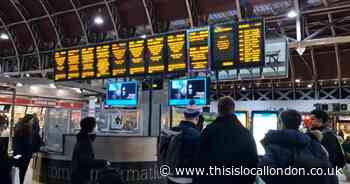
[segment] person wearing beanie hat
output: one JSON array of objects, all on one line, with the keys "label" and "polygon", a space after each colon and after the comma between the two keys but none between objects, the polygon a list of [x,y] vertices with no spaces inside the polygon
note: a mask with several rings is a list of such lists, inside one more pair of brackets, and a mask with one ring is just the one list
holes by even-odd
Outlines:
[{"label": "person wearing beanie hat", "polygon": [[328,152],[329,156],[329,159],[331,163],[333,168],[343,168],[345,165],[345,157],[340,143],[335,132],[332,127],[332,124],[328,115],[326,112],[319,110],[313,110],[311,113],[311,130],[308,132],[312,132],[314,130],[318,130],[322,132],[322,138],[321,143],[325,148]]}]

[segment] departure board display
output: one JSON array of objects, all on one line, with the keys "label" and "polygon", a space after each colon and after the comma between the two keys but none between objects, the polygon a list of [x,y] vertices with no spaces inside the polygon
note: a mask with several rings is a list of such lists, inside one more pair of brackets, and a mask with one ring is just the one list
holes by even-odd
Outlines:
[{"label": "departure board display", "polygon": [[241,22],[238,24],[239,56],[239,65],[242,66],[260,66],[264,64],[265,57],[264,54],[264,26],[262,21],[257,21],[253,22]]},{"label": "departure board display", "polygon": [[126,60],[127,54],[127,43],[113,43],[112,46],[111,50],[112,54],[111,66],[112,76],[125,76],[127,73],[127,67],[126,63],[127,59]]},{"label": "departure board display", "polygon": [[189,71],[204,71],[208,70],[209,66],[210,51],[209,42],[210,41],[209,36],[209,27],[205,28],[202,28],[190,30],[187,31],[188,59],[189,67]]},{"label": "departure board display", "polygon": [[137,40],[129,41],[129,46],[128,44],[130,61],[129,66],[129,74],[132,75],[145,74],[146,70],[145,68],[144,53],[144,48],[145,40],[141,39],[143,40]]},{"label": "departure board display", "polygon": [[233,69],[235,64],[237,61],[237,53],[236,55],[237,50],[235,42],[236,41],[235,32],[235,28],[233,24],[226,24],[224,25],[218,25],[213,27],[212,37],[213,53],[213,61],[212,65],[215,69],[219,70],[226,69]]},{"label": "departure board display", "polygon": [[146,43],[147,51],[145,55],[145,60],[147,61],[148,65],[148,72],[149,74],[164,73],[165,69],[164,54],[164,46],[165,42],[164,36],[158,36],[156,37],[148,38]]},{"label": "departure board display", "polygon": [[59,52],[55,52],[54,59],[54,66],[55,80],[65,80],[67,76],[66,68],[67,52],[68,51],[57,51]]},{"label": "departure board display", "polygon": [[170,34],[166,36],[167,40],[168,54],[168,72],[177,72],[186,71],[186,59],[185,55],[186,51],[186,44],[185,33],[183,32],[181,33],[176,33]]},{"label": "departure board display", "polygon": [[80,77],[80,72],[79,68],[80,62],[80,50],[78,49],[68,50],[67,63],[67,78],[70,79],[79,79]]},{"label": "departure board display", "polygon": [[108,44],[104,45],[96,46],[96,77],[99,78],[111,77],[110,72],[110,64],[109,60],[110,56],[110,47],[112,47]]},{"label": "departure board display", "polygon": [[85,48],[81,49],[81,77],[82,79],[93,78],[95,77],[95,55],[94,48],[92,47],[87,47],[89,48]]}]

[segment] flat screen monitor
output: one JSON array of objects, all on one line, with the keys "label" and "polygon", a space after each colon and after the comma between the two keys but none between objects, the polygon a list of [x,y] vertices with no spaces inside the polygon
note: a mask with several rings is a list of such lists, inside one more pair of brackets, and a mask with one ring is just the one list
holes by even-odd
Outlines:
[{"label": "flat screen monitor", "polygon": [[115,83],[110,83],[107,85],[106,98],[106,105],[112,107],[133,107],[137,106],[138,98],[138,86],[137,82],[113,82]]},{"label": "flat screen monitor", "polygon": [[169,83],[169,105],[172,106],[184,106],[189,105],[191,101],[194,101],[195,105],[204,105],[208,104],[208,78],[192,78],[188,79],[184,79],[170,80]]},{"label": "flat screen monitor", "polygon": [[253,136],[255,140],[257,147],[258,155],[264,155],[265,151],[260,141],[264,138],[266,133],[270,130],[277,130],[278,126],[278,114],[277,112],[269,111],[253,111],[252,114],[252,128]]},{"label": "flat screen monitor", "polygon": [[247,111],[236,111],[235,114],[238,119],[242,124],[245,128],[248,128],[248,115]]}]

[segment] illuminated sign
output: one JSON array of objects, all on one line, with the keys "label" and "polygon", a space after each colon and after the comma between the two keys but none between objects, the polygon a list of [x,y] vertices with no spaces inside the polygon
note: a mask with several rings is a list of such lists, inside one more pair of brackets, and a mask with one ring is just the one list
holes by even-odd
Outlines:
[{"label": "illuminated sign", "polygon": [[109,61],[110,55],[110,45],[99,45],[101,46],[96,46],[96,77],[101,78],[108,77],[112,76],[110,74],[110,65]]},{"label": "illuminated sign", "polygon": [[147,39],[147,43],[146,44],[147,48],[147,52],[145,56],[145,59],[148,63],[148,73],[152,74],[157,73],[162,73],[165,71],[164,54],[164,37],[162,36],[157,36],[159,37],[155,37]]},{"label": "illuminated sign", "polygon": [[79,67],[80,61],[80,50],[78,49],[68,50],[67,63],[67,67],[68,67],[67,71],[68,79],[79,79],[80,77],[80,72]]},{"label": "illuminated sign", "polygon": [[112,76],[125,76],[127,72],[126,59],[127,47],[127,43],[113,43],[112,46],[112,59],[111,64]]},{"label": "illuminated sign", "polygon": [[213,66],[216,70],[229,69],[233,69],[236,61],[238,60],[236,58],[237,54],[236,55],[237,48],[235,42],[235,34],[234,26],[231,24],[227,24],[225,25],[219,25],[214,27],[212,35],[213,35]]},{"label": "illuminated sign", "polygon": [[143,74],[147,71],[145,71],[144,51],[144,46],[145,40],[141,39],[143,40],[139,40],[129,41],[129,45],[128,45],[130,57],[129,69],[129,73],[130,75]]},{"label": "illuminated sign", "polygon": [[242,22],[238,24],[239,56],[239,65],[242,66],[260,66],[264,64],[264,30],[263,23],[264,22],[261,21],[257,22]]},{"label": "illuminated sign", "polygon": [[82,79],[89,78],[94,78],[95,76],[95,61],[94,48],[92,47],[88,47],[90,48],[85,48],[81,49],[81,77]]},{"label": "illuminated sign", "polygon": [[65,51],[57,51],[59,52],[55,52],[54,59],[55,66],[54,67],[55,80],[62,80],[66,79],[67,75],[66,72],[66,68],[67,52]]},{"label": "illuminated sign", "polygon": [[168,52],[168,72],[186,71],[186,64],[185,51],[186,53],[185,45],[186,47],[185,33],[174,33],[176,34],[171,34],[166,36],[167,40]]},{"label": "illuminated sign", "polygon": [[187,32],[188,58],[189,67],[189,71],[199,71],[208,70],[209,62],[209,28],[201,28],[197,29],[189,30]]}]

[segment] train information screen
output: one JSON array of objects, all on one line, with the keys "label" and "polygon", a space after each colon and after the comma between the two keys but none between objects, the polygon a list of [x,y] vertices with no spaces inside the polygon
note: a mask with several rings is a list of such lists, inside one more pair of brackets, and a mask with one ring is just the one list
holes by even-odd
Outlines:
[{"label": "train information screen", "polygon": [[89,48],[85,48],[81,49],[81,77],[82,79],[93,78],[95,77],[95,59],[94,48],[92,47],[87,47]]},{"label": "train information screen", "polygon": [[174,33],[166,36],[167,40],[168,52],[168,72],[179,72],[186,71],[186,59],[185,55],[186,51],[186,44],[185,33],[183,32],[181,33]]},{"label": "train information screen", "polygon": [[80,50],[78,49],[68,50],[67,63],[67,78],[70,79],[79,79],[80,77],[80,71],[79,67],[80,61]]},{"label": "train information screen", "polygon": [[213,62],[212,64],[214,68],[218,70],[227,69],[233,69],[236,61],[237,61],[237,53],[236,55],[237,50],[235,41],[236,41],[234,26],[233,24],[227,24],[225,25],[219,25],[214,27],[213,30],[212,35],[213,35],[212,39],[213,43]]},{"label": "train information screen", "polygon": [[208,70],[209,62],[209,28],[207,27],[208,28],[204,28],[189,30],[187,31],[187,35],[188,41],[187,39],[188,51],[188,55],[189,71],[204,71]]},{"label": "train information screen", "polygon": [[257,21],[259,22],[242,22],[238,24],[239,56],[239,65],[242,66],[256,66],[263,65],[264,63],[264,29],[263,22],[261,21]]},{"label": "train information screen", "polygon": [[65,80],[67,76],[66,67],[67,51],[58,51],[60,52],[55,52],[54,59],[55,66],[54,64],[54,66],[55,80],[59,81],[60,80]]},{"label": "train information screen", "polygon": [[127,67],[126,63],[127,59],[126,60],[127,52],[127,43],[113,43],[111,48],[112,56],[111,64],[112,76],[126,76],[127,72]]},{"label": "train information screen", "polygon": [[148,65],[148,72],[149,74],[164,73],[165,69],[164,56],[164,45],[165,41],[164,36],[157,36],[159,37],[155,37],[147,39],[146,48],[147,46],[147,51],[145,55],[145,60],[147,61]]},{"label": "train information screen", "polygon": [[129,41],[129,51],[130,57],[129,70],[129,74],[132,75],[145,74],[146,72],[145,62],[144,57],[145,40],[141,39],[143,40],[137,40]]},{"label": "train information screen", "polygon": [[110,77],[110,64],[109,60],[110,56],[110,45],[106,44],[107,45],[102,45],[96,46],[96,77],[101,78]]}]

